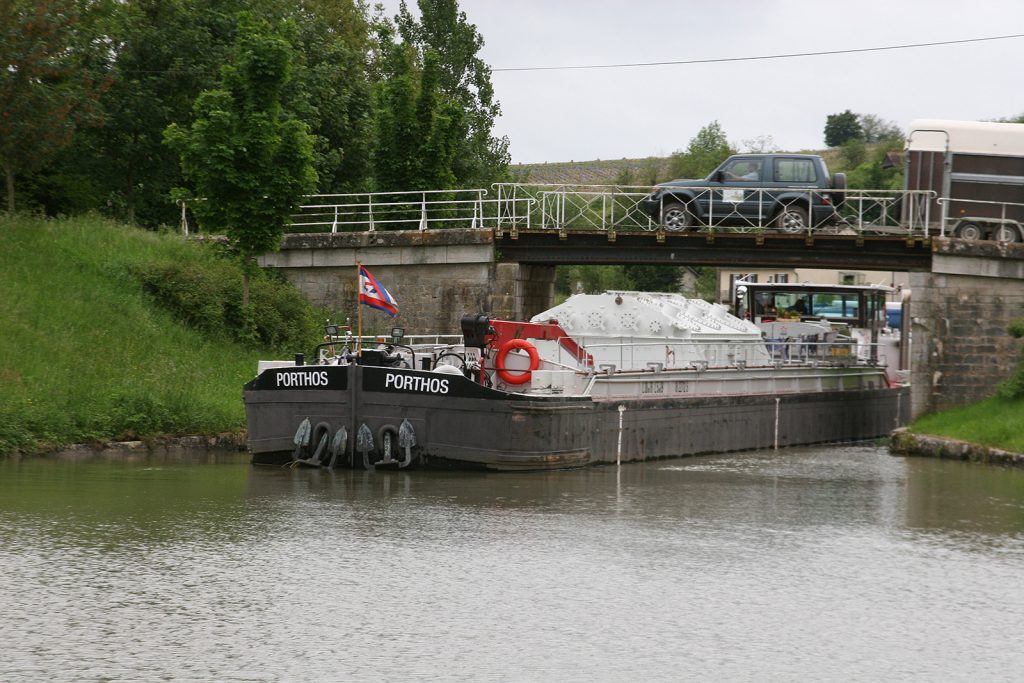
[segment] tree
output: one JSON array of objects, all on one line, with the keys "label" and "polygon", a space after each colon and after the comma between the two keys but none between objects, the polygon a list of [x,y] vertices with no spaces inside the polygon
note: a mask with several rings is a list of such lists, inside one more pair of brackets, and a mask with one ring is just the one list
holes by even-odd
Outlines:
[{"label": "tree", "polygon": [[612,265],[572,265],[556,267],[555,290],[558,295],[565,297],[577,293],[586,293],[590,294],[603,292],[609,290],[626,290],[633,286],[632,281],[624,274],[622,266]]},{"label": "tree", "polygon": [[385,52],[382,65],[389,75],[376,85],[377,133],[377,144],[374,163],[374,171],[378,191],[399,191],[413,189],[419,177],[417,102],[420,91],[413,50],[407,46],[393,43],[384,36]]},{"label": "tree", "polygon": [[681,276],[680,267],[667,265],[627,264],[623,269],[626,276],[630,279],[633,288],[639,291],[660,292],[678,292],[680,288],[680,282]]},{"label": "tree", "polygon": [[431,53],[437,64],[437,87],[440,94],[438,102],[449,114],[457,108],[462,112],[460,125],[466,129],[452,158],[452,173],[457,184],[472,187],[482,186],[505,178],[510,160],[508,138],[496,138],[493,134],[494,122],[500,114],[500,105],[495,101],[490,67],[477,55],[485,42],[474,25],[467,22],[466,13],[459,11],[457,0],[418,0],[420,20],[413,18],[404,0],[396,19],[398,36],[416,51],[417,64],[424,67]]},{"label": "tree", "polygon": [[724,132],[716,120],[700,129],[695,137],[691,139],[685,152],[679,151],[672,154],[669,160],[669,173],[672,178],[699,178],[706,177],[720,162],[737,151],[730,145]]},{"label": "tree", "polygon": [[371,72],[368,57],[371,51],[370,26],[363,3],[352,0],[303,0],[293,14],[299,28],[298,47],[300,52],[289,89],[289,99],[297,116],[308,124],[313,135],[320,193],[347,193],[365,191],[372,176],[372,157],[374,140]]},{"label": "tree", "polygon": [[181,172],[175,151],[163,144],[163,130],[173,122],[189,120],[193,103],[201,91],[216,87],[218,66],[226,61],[236,18],[228,2],[203,0],[139,0],[129,3],[116,3],[107,25],[113,60],[110,70],[112,85],[104,98],[104,125],[81,136],[70,150],[69,172],[92,176],[96,185],[94,201],[109,205],[107,210],[132,223],[157,224],[174,220],[175,208],[169,200],[170,189],[182,182]]},{"label": "tree", "polygon": [[15,179],[17,175],[39,169],[70,143],[76,127],[95,115],[97,101],[106,84],[94,79],[86,68],[90,56],[89,41],[83,39],[79,26],[80,17],[72,0],[0,0],[0,165],[4,172],[8,212],[15,211]]},{"label": "tree", "polygon": [[893,165],[884,163],[892,148],[888,146],[877,146],[875,150],[869,154],[861,141],[850,141],[843,146],[845,156],[849,149],[860,147],[861,153],[860,157],[862,161],[847,173],[847,187],[862,189],[893,190],[902,189],[903,185],[902,165]]},{"label": "tree", "polygon": [[863,163],[867,153],[867,148],[864,140],[860,138],[852,138],[841,144],[841,154],[845,168],[853,168]]},{"label": "tree", "polygon": [[188,130],[173,123],[164,133],[168,144],[179,153],[184,176],[193,183],[199,200],[192,206],[206,228],[224,231],[245,265],[242,306],[247,313],[249,306],[249,268],[254,256],[278,249],[288,217],[297,207],[303,194],[315,187],[316,175],[313,165],[312,140],[305,125],[283,110],[280,95],[288,79],[291,49],[285,38],[273,32],[269,22],[244,13],[239,15],[238,31],[233,50],[233,63],[221,68],[221,89],[204,91],[195,101],[194,121]]},{"label": "tree", "polygon": [[886,121],[875,115],[871,114],[859,114],[858,118],[862,131],[862,138],[864,142],[869,144],[882,142],[899,139],[903,138],[903,132],[896,122]]},{"label": "tree", "polygon": [[827,146],[832,147],[840,146],[848,140],[855,138],[863,139],[863,131],[858,116],[848,109],[841,113],[828,115],[824,130],[825,142]]}]

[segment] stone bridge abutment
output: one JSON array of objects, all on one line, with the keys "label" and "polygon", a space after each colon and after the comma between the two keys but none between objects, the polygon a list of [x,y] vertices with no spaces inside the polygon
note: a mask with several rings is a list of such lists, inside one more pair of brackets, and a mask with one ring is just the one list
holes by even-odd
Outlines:
[{"label": "stone bridge abutment", "polygon": [[386,332],[393,326],[405,327],[409,334],[458,334],[460,316],[467,313],[487,313],[496,318],[517,319],[545,310],[553,299],[555,267],[496,262],[493,233],[488,230],[452,229],[448,230],[294,234],[286,235],[280,251],[260,257],[260,265],[279,269],[314,304],[335,313],[335,322],[343,322],[346,316],[355,324],[357,314],[356,263],[360,262],[379,279],[399,303],[399,312],[395,319],[364,307],[363,333],[374,334]]},{"label": "stone bridge abutment", "polygon": [[1024,316],[1024,245],[936,238],[932,242],[931,272],[911,272],[909,278],[911,293],[911,360],[912,416],[920,415],[980,400],[992,395],[997,385],[1011,374],[1021,358],[1022,342],[1008,334],[1007,327],[1011,320]]}]

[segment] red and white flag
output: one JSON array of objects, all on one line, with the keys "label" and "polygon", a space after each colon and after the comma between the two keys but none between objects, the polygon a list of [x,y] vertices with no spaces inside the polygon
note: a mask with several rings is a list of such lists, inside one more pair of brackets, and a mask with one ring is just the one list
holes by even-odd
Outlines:
[{"label": "red and white flag", "polygon": [[382,311],[392,316],[397,315],[398,305],[394,298],[380,282],[363,266],[359,266],[359,302]]}]

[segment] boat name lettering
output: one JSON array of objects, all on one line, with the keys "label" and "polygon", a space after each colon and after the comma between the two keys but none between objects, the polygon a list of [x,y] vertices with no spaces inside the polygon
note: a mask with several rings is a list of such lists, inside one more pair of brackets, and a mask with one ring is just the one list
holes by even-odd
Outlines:
[{"label": "boat name lettering", "polygon": [[641,394],[659,394],[664,393],[664,382],[648,382],[641,382]]},{"label": "boat name lettering", "polygon": [[444,378],[388,373],[385,376],[385,388],[390,388],[405,391],[441,394],[447,394],[449,390],[449,380]]},{"label": "boat name lettering", "polygon": [[683,381],[675,381],[675,392],[680,393],[689,393],[690,387],[689,382]]},{"label": "boat name lettering", "polygon": [[326,370],[308,372],[306,371],[287,371],[278,373],[276,379],[276,387],[288,387],[327,386],[329,382],[328,374]]}]

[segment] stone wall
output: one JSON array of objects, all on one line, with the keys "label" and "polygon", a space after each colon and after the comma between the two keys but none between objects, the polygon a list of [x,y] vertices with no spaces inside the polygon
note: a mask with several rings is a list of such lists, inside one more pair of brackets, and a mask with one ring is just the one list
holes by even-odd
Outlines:
[{"label": "stone wall", "polygon": [[261,265],[280,269],[313,304],[330,311],[332,322],[357,324],[357,261],[369,269],[398,301],[400,313],[394,318],[365,306],[361,307],[364,334],[384,334],[394,326],[406,328],[407,334],[458,334],[461,315],[469,313],[487,313],[496,318],[522,319],[550,307],[554,288],[554,268],[549,266],[527,266],[495,262],[492,232],[477,230],[436,230],[346,233],[290,234],[285,237],[280,251],[260,258]]},{"label": "stone wall", "polygon": [[992,395],[996,386],[1010,375],[1021,357],[1022,342],[1007,333],[1009,320],[1024,316],[1024,246],[934,238],[932,273],[910,273],[912,298],[911,383],[913,387],[912,416],[917,416],[983,399]]},{"label": "stone wall", "polygon": [[910,432],[905,428],[895,430],[891,435],[889,446],[890,452],[896,455],[961,460],[1001,465],[1024,466],[1024,454],[946,438]]}]

